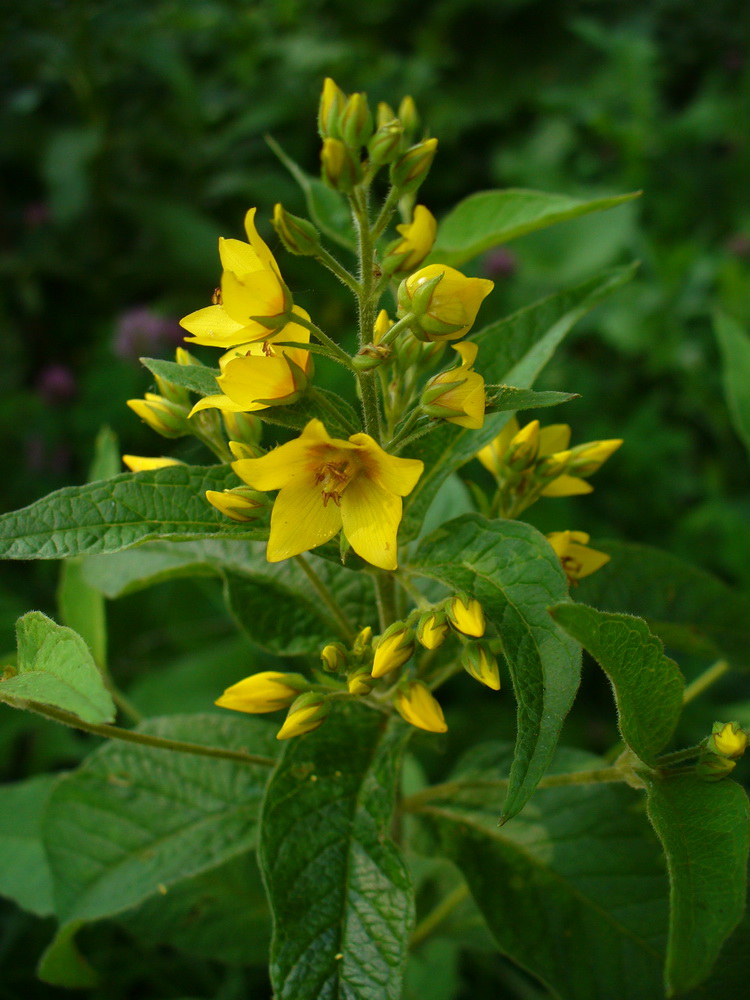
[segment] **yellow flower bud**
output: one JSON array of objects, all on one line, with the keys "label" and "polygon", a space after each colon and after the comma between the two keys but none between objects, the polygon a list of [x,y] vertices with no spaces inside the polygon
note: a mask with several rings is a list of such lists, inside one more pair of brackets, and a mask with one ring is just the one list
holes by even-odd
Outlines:
[{"label": "yellow flower bud", "polygon": [[447,616],[443,612],[432,610],[423,614],[418,621],[416,633],[418,641],[428,650],[438,648],[444,641],[449,631]]},{"label": "yellow flower bud", "polygon": [[175,438],[185,436],[191,432],[187,421],[188,407],[173,403],[155,394],[147,393],[144,399],[132,399],[127,401],[127,405],[153,430],[162,436],[169,438]]},{"label": "yellow flower bud", "polygon": [[251,490],[246,487],[239,487],[222,491],[209,490],[205,492],[206,498],[218,511],[236,521],[243,522],[250,522],[261,516],[270,504],[269,498],[264,494]]},{"label": "yellow flower bud", "polygon": [[190,365],[202,367],[202,363],[186,349],[182,347],[177,347],[175,354],[175,359],[176,363],[182,366],[190,366]]},{"label": "yellow flower bud", "polygon": [[217,706],[244,712],[256,714],[271,712],[288,707],[310,684],[301,674],[265,671],[252,675],[229,687],[215,703]]},{"label": "yellow flower bud", "polygon": [[718,722],[713,725],[712,733],[708,741],[709,749],[724,757],[737,758],[743,756],[748,744],[748,733],[736,722],[722,723]]},{"label": "yellow flower bud", "polygon": [[373,630],[371,626],[365,626],[360,632],[355,639],[353,646],[353,653],[357,656],[362,656],[363,654],[371,644],[372,640]]},{"label": "yellow flower bud", "polygon": [[335,642],[326,645],[322,650],[320,656],[324,670],[333,673],[343,672],[346,668],[348,664],[348,658],[347,651],[341,643]]},{"label": "yellow flower bud", "polygon": [[246,442],[230,440],[228,444],[231,453],[236,461],[251,458],[256,458],[260,457],[264,454],[264,450],[258,445],[247,444]]},{"label": "yellow flower bud", "polygon": [[450,599],[446,607],[447,617],[453,627],[458,631],[465,635],[478,638],[484,634],[485,628],[485,619],[483,609],[477,600],[463,593],[459,593]]},{"label": "yellow flower bud", "polygon": [[285,210],[281,204],[277,203],[274,208],[272,223],[277,234],[288,251],[296,255],[313,256],[320,251],[320,234],[312,223]]},{"label": "yellow flower bud", "polygon": [[515,471],[520,471],[532,465],[536,459],[539,445],[539,420],[533,420],[518,431],[510,443],[503,462],[511,469]]},{"label": "yellow flower bud", "polygon": [[410,139],[415,135],[419,125],[419,119],[415,103],[412,97],[407,95],[401,100],[398,111],[398,118],[402,124],[406,135]]},{"label": "yellow flower bud", "polygon": [[325,138],[323,144],[321,155],[322,179],[331,188],[349,194],[362,178],[361,163],[352,156],[344,143],[336,138]]},{"label": "yellow flower bud", "polygon": [[397,189],[400,195],[415,191],[425,179],[435,157],[438,142],[436,138],[431,138],[409,148],[390,168],[390,177],[393,187]]},{"label": "yellow flower bud", "polygon": [[698,777],[705,781],[712,782],[718,781],[722,779],[732,772],[736,766],[736,761],[727,758],[723,756],[707,753],[697,763],[695,767],[695,772]]},{"label": "yellow flower bud", "polygon": [[478,349],[477,343],[463,342],[453,346],[462,358],[462,364],[458,367],[440,373],[428,381],[421,397],[421,405],[424,412],[433,417],[441,417],[460,426],[476,430],[483,426],[485,414],[485,384],[482,376],[472,370]]},{"label": "yellow flower bud", "polygon": [[441,707],[429,690],[424,684],[418,681],[414,681],[400,686],[396,694],[395,703],[396,709],[407,722],[416,727],[432,732],[442,733],[447,731],[447,727]]},{"label": "yellow flower bud", "polygon": [[587,477],[594,474],[601,466],[623,443],[623,439],[611,439],[586,443],[571,450],[571,459],[569,467],[570,472],[583,477]]},{"label": "yellow flower bud", "polygon": [[377,167],[383,166],[392,163],[399,153],[401,148],[403,137],[403,128],[400,122],[395,120],[389,120],[379,126],[377,130],[368,143],[368,154],[370,163]]},{"label": "yellow flower bud", "polygon": [[368,104],[366,95],[362,93],[355,93],[348,98],[340,119],[340,127],[343,140],[350,148],[358,154],[360,149],[373,135],[373,118]]},{"label": "yellow flower bud", "polygon": [[413,630],[407,627],[404,622],[395,622],[387,628],[377,642],[372,670],[372,677],[378,678],[400,667],[410,659],[414,652],[415,646]]},{"label": "yellow flower bud", "polygon": [[501,685],[497,660],[486,642],[475,642],[466,644],[462,654],[461,663],[465,670],[478,681],[493,690],[500,690]]},{"label": "yellow flower bud", "polygon": [[611,556],[588,547],[589,536],[586,532],[569,531],[547,533],[547,539],[560,560],[569,582],[573,583],[595,572],[608,562]]},{"label": "yellow flower bud", "polygon": [[185,464],[175,459],[164,457],[145,457],[130,455],[123,455],[122,460],[129,470],[133,472],[152,471],[171,466]]},{"label": "yellow flower bud", "polygon": [[347,685],[349,693],[355,696],[364,696],[370,693],[374,685],[375,681],[367,667],[360,667],[351,674],[347,680]]},{"label": "yellow flower bud", "polygon": [[478,452],[476,456],[485,468],[497,479],[501,478],[506,454],[511,441],[519,431],[519,427],[517,419],[514,415],[506,424],[502,431],[493,441]]},{"label": "yellow flower bud", "polygon": [[413,311],[417,316],[412,328],[416,335],[427,340],[454,340],[460,338],[469,331],[474,323],[482,301],[493,289],[494,283],[486,279],[467,277],[457,270],[446,265],[431,264],[419,270],[407,278],[398,289],[399,317]]},{"label": "yellow flower bud", "polygon": [[411,223],[396,226],[397,231],[401,234],[401,238],[390,244],[383,258],[383,270],[388,273],[408,273],[417,268],[432,250],[437,230],[437,221],[429,210],[423,205],[417,205],[414,209]]},{"label": "yellow flower bud", "polygon": [[346,96],[343,92],[331,78],[325,78],[319,106],[318,121],[319,134],[325,139],[329,136],[340,138],[339,118],[346,102]]},{"label": "yellow flower bud", "polygon": [[330,704],[324,695],[314,692],[308,692],[299,696],[292,705],[282,727],[277,734],[277,740],[284,740],[300,736],[313,731],[321,726],[330,712]]},{"label": "yellow flower bud", "polygon": [[[227,433],[234,441],[253,446],[257,445],[262,435],[262,421],[252,413],[236,412],[229,410],[221,410],[222,420]],[[244,457],[257,457],[257,453],[252,456],[241,456]]]},{"label": "yellow flower bud", "polygon": [[397,115],[391,106],[385,102],[379,102],[377,107],[376,118],[376,124],[379,127],[397,120]]},{"label": "yellow flower bud", "polygon": [[373,330],[373,343],[377,345],[389,330],[393,324],[388,315],[387,310],[381,309],[376,319]]}]

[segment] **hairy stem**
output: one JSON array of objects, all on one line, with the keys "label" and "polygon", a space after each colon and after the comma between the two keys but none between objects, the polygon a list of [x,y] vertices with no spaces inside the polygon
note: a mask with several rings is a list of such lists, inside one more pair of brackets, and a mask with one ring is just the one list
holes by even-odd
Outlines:
[{"label": "hairy stem", "polygon": [[297,555],[292,557],[305,574],[318,595],[339,626],[342,638],[349,642],[354,640],[356,633],[354,628],[349,620],[342,610],[326,585],[303,555]]}]

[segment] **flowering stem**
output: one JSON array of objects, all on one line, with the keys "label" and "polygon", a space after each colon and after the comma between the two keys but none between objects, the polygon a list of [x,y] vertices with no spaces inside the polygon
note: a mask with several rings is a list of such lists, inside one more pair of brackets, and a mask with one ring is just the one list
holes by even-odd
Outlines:
[{"label": "flowering stem", "polygon": [[383,204],[380,212],[372,228],[372,237],[373,241],[377,240],[383,233],[398,205],[399,199],[399,193],[397,188],[391,187]]},{"label": "flowering stem", "polygon": [[302,570],[340,628],[342,637],[348,642],[353,642],[356,633],[354,628],[339,606],[328,588],[303,555],[297,555],[293,557],[297,564]]},{"label": "flowering stem", "polygon": [[420,407],[415,407],[409,415],[404,423],[401,427],[394,435],[385,447],[387,451],[396,453],[409,436],[416,424],[422,414]]},{"label": "flowering stem", "polygon": [[379,344],[383,346],[389,346],[402,331],[409,328],[416,315],[412,312],[408,312],[400,319],[394,323],[380,340]]},{"label": "flowering stem", "polygon": [[144,733],[105,724],[99,725],[85,722],[74,714],[42,704],[21,699],[9,699],[8,703],[46,717],[70,727],[103,737],[183,753],[235,761],[241,763],[275,767],[277,762],[273,758],[237,751],[163,738]]},{"label": "flowering stem", "polygon": [[395,608],[395,576],[391,571],[380,570],[375,574],[376,593],[380,630],[383,631],[397,619]]},{"label": "flowering stem", "polygon": [[657,765],[660,767],[668,765],[697,757],[704,748],[704,744],[700,743],[695,746],[671,753],[659,756],[656,761]]},{"label": "flowering stem", "polygon": [[359,296],[362,290],[360,284],[336,259],[331,253],[321,246],[314,256],[343,283],[347,287],[352,291],[355,296]]},{"label": "flowering stem", "polygon": [[469,891],[466,883],[461,883],[444,898],[431,912],[427,914],[417,926],[411,936],[409,943],[409,950],[416,950],[460,903],[468,896]]},{"label": "flowering stem", "polygon": [[[302,326],[309,330],[318,340],[328,348],[330,352],[329,357],[340,362],[349,369],[353,371],[353,365],[349,355],[314,323],[303,316],[295,313],[292,321],[297,325]],[[308,349],[310,348],[305,345],[301,345]]]},{"label": "flowering stem", "polygon": [[730,668],[727,660],[718,660],[696,678],[684,689],[683,698],[683,705],[687,704],[699,695],[727,672]]}]

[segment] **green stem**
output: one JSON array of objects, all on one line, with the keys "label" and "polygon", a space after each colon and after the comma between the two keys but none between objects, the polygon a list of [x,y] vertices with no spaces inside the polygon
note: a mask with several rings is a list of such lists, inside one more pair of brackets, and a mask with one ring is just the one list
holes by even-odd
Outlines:
[{"label": "green stem", "polygon": [[684,690],[683,697],[683,705],[687,704],[702,693],[716,681],[729,671],[730,667],[726,660],[718,660],[690,683]]},{"label": "green stem", "polygon": [[351,358],[336,342],[321,330],[316,324],[299,314],[295,313],[292,321],[297,325],[302,326],[309,330],[318,340],[328,348],[331,353],[330,356],[344,365],[350,370],[354,370]]},{"label": "green stem", "polygon": [[397,188],[391,187],[383,204],[380,212],[372,228],[372,240],[377,240],[385,230],[390,220],[398,205],[399,199],[399,194]]},{"label": "green stem", "polygon": [[382,346],[389,346],[401,332],[410,328],[412,322],[415,316],[414,312],[409,312],[394,323],[378,343]]},{"label": "green stem", "polygon": [[422,414],[420,407],[415,407],[400,428],[385,446],[385,450],[391,452],[402,445],[408,439],[411,432]]},{"label": "green stem", "polygon": [[361,293],[362,289],[360,284],[349,271],[340,264],[332,254],[321,246],[314,257],[318,260],[329,270],[347,287],[358,297]]},{"label": "green stem", "polygon": [[397,571],[395,575],[396,582],[402,589],[412,600],[417,607],[425,610],[431,606],[430,602],[426,598],[411,582],[407,577]]},{"label": "green stem", "polygon": [[695,758],[701,754],[705,744],[701,743],[694,746],[679,751],[659,756],[656,761],[657,766],[660,767]]},{"label": "green stem", "polygon": [[308,391],[309,396],[320,408],[325,410],[342,429],[352,435],[358,432],[360,428],[353,425],[334,407],[324,394],[311,387]]},{"label": "green stem", "polygon": [[337,623],[341,631],[342,638],[349,642],[354,640],[356,633],[354,628],[337,603],[327,586],[304,557],[300,554],[292,557],[305,574],[318,595]]},{"label": "green stem", "polygon": [[88,723],[71,713],[35,702],[22,699],[14,699],[12,704],[76,729],[103,737],[183,753],[228,760],[248,764],[275,767],[277,762],[272,758],[252,754],[242,751],[233,751],[221,748],[162,738],[106,724],[101,725]]},{"label": "green stem", "polygon": [[380,443],[380,418],[376,384],[375,379],[375,372],[359,372],[358,379],[362,401],[363,419],[366,433],[370,435],[376,442]]},{"label": "green stem", "polygon": [[468,896],[469,889],[465,883],[461,883],[451,892],[428,914],[418,924],[411,936],[409,943],[409,950],[416,950],[460,903]]},{"label": "green stem", "polygon": [[193,432],[194,436],[213,452],[222,464],[230,463],[235,459],[232,455],[223,439],[205,434],[197,430]]},{"label": "green stem", "polygon": [[378,570],[375,575],[376,599],[378,609],[380,630],[383,631],[396,620],[395,601],[395,578],[392,572],[385,570]]}]

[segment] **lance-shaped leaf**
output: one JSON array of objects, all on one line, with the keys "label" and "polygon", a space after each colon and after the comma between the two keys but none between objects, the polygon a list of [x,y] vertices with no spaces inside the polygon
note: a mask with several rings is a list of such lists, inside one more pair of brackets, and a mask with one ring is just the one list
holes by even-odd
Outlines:
[{"label": "lance-shaped leaf", "polygon": [[718,578],[668,553],[646,546],[613,541],[597,542],[596,548],[611,555],[611,561],[594,574],[581,581],[576,596],[587,603],[608,611],[623,611],[642,617],[653,631],[670,647],[712,658],[725,657],[737,669],[750,669],[750,598],[732,589]]},{"label": "lance-shaped leaf", "polygon": [[[565,1000],[655,1000],[661,995],[664,938],[667,924],[667,884],[661,852],[639,804],[639,794],[622,785],[595,783],[539,790],[522,814],[504,827],[497,826],[496,800],[504,791],[495,776],[507,766],[508,753],[498,746],[482,745],[471,752],[472,764],[461,769],[447,785],[415,795],[411,809],[436,839],[437,851],[451,859],[459,868],[501,951],[548,986],[552,994]],[[603,761],[579,752],[561,751],[553,769],[554,774],[602,768]]]},{"label": "lance-shaped leaf", "polygon": [[507,189],[475,193],[457,204],[447,216],[441,220],[435,245],[429,259],[429,263],[442,263],[457,266],[493,247],[529,233],[581,216],[613,208],[638,197],[640,192],[588,200],[524,189]]},{"label": "lance-shaped leaf", "polygon": [[51,878],[41,839],[41,820],[52,788],[57,780],[57,775],[40,775],[23,781],[0,786],[0,895],[14,901],[22,908],[40,916],[50,916],[53,912],[52,889]]},{"label": "lance-shaped leaf", "polygon": [[506,820],[518,813],[530,797],[553,757],[563,720],[570,709],[580,681],[581,648],[552,621],[546,609],[567,596],[567,583],[559,561],[542,535],[526,523],[501,520],[489,521],[478,515],[466,515],[441,526],[421,542],[407,570],[440,581],[453,590],[466,590],[481,603],[486,616],[498,631],[511,674],[517,705],[517,731],[516,746],[503,813]]},{"label": "lance-shaped leaf", "polygon": [[750,813],[747,796],[742,787],[727,778],[710,784],[691,774],[649,781],[648,812],[666,854],[670,880],[670,927],[665,976],[668,995],[682,993],[697,985],[708,976],[724,941],[741,919],[746,903],[746,875],[750,837]]},{"label": "lance-shaped leaf", "polygon": [[734,426],[749,451],[750,449],[750,336],[733,319],[719,312],[715,318],[714,326],[722,357],[722,370],[725,394]]},{"label": "lance-shaped leaf", "polygon": [[265,797],[261,826],[260,858],[274,918],[274,935],[271,952],[271,976],[276,1000],[400,1000],[401,987],[412,914],[412,896],[408,872],[388,833],[402,752],[408,732],[401,722],[389,725],[383,716],[359,705],[342,706],[321,728],[305,737],[290,741]]},{"label": "lance-shaped leaf", "polygon": [[681,713],[684,684],[684,679],[676,663],[665,655],[661,640],[651,634],[643,620],[627,615],[601,612],[581,604],[566,602],[549,609],[556,621],[594,657],[607,675],[612,685],[616,702],[619,728],[624,741],[643,762],[651,763],[672,737]]},{"label": "lance-shaped leaf", "polygon": [[220,391],[215,380],[221,373],[219,369],[212,368],[199,364],[181,365],[175,362],[158,359],[144,357],[139,360],[151,373],[169,382],[187,389],[202,396],[215,394]]},{"label": "lance-shaped leaf", "polygon": [[[522,389],[530,387],[573,325],[608,295],[628,281],[634,275],[635,267],[629,267],[606,272],[582,284],[533,304],[484,329],[471,338],[480,346],[476,367],[488,384],[505,384]],[[480,431],[446,424],[415,442],[403,453],[425,462],[425,470],[412,493],[406,498],[405,515],[399,536],[402,542],[417,536],[425,514],[442,482],[454,471],[469,461],[500,432],[510,418],[511,411],[488,414]]]},{"label": "lance-shaped leaf", "polygon": [[72,556],[114,552],[151,540],[168,538],[174,541],[209,538],[263,539],[268,535],[261,522],[243,523],[229,521],[205,500],[205,490],[220,490],[238,485],[238,480],[229,466],[196,466],[180,465],[147,472],[125,473],[108,480],[59,490],[25,508],[0,516],[0,557],[11,559],[57,559]]},{"label": "lance-shaped leaf", "polygon": [[18,702],[29,701],[51,706],[72,713],[87,722],[97,724],[113,722],[116,712],[115,705],[89,649],[83,639],[71,629],[57,624],[41,612],[29,612],[17,621],[16,626],[18,649],[17,672],[0,680],[0,700],[14,705]]}]

